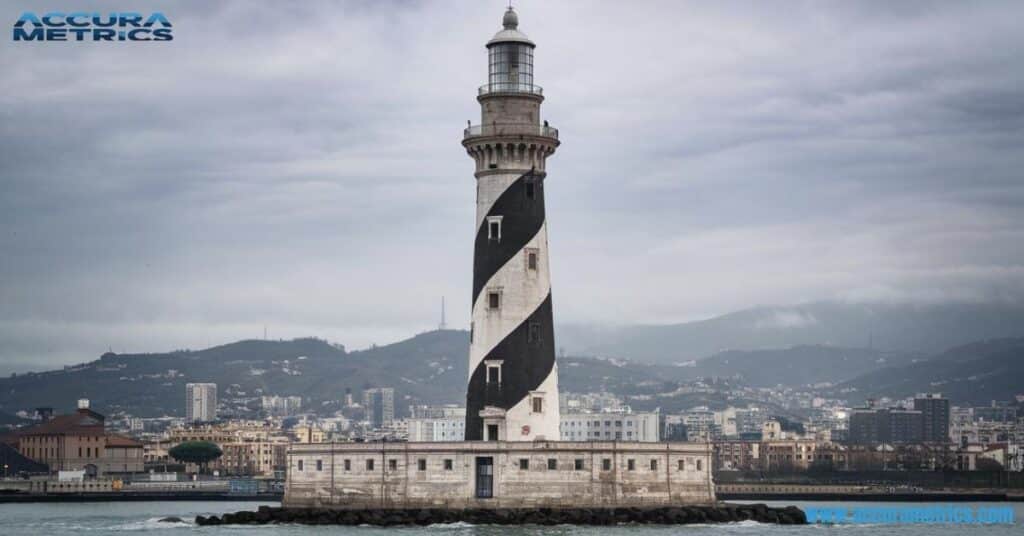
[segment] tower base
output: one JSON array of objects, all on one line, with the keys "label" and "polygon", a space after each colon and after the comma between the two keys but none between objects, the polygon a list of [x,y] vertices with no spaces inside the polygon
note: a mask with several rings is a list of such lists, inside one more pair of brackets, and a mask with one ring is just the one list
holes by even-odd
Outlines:
[{"label": "tower base", "polygon": [[576,508],[634,506],[650,507],[710,504],[716,500],[711,473],[711,449],[708,443],[571,442],[559,441],[516,442],[506,441],[468,441],[464,442],[384,443],[334,443],[293,445],[288,454],[289,469],[283,506],[294,508],[361,509],[372,508],[408,509],[413,508]]}]

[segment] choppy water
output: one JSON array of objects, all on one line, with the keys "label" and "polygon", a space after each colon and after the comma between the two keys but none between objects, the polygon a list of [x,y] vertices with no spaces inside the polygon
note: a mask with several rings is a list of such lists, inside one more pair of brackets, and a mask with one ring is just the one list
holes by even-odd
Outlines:
[{"label": "choppy water", "polygon": [[[1015,509],[1016,525],[965,526],[961,525],[863,525],[782,527],[749,522],[710,525],[589,527],[566,526],[544,527],[535,526],[509,527],[460,524],[410,528],[266,526],[197,527],[192,522],[195,516],[256,509],[260,503],[248,502],[143,502],[137,503],[0,504],[0,535],[87,536],[118,535],[143,532],[151,534],[184,535],[193,533],[236,536],[253,533],[261,536],[321,534],[368,536],[398,535],[403,536],[612,536],[725,535],[752,536],[763,534],[780,534],[863,536],[897,535],[901,536],[1020,535],[1024,526],[1024,503],[1002,503]],[[879,503],[811,503],[795,502],[796,506],[879,506]],[[174,516],[184,519],[185,523],[161,523],[158,519]],[[970,504],[970,506],[994,506],[998,503]],[[897,503],[902,507],[911,503]]]}]

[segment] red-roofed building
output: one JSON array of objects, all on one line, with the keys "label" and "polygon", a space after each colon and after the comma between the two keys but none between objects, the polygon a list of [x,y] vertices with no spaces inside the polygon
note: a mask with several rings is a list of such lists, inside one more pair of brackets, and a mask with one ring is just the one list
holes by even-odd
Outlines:
[{"label": "red-roofed building", "polygon": [[51,473],[61,471],[84,470],[88,476],[140,472],[144,471],[143,454],[143,444],[132,439],[107,433],[104,426],[104,416],[83,406],[72,414],[55,416],[40,424],[18,433],[18,450],[23,456],[49,466]]}]

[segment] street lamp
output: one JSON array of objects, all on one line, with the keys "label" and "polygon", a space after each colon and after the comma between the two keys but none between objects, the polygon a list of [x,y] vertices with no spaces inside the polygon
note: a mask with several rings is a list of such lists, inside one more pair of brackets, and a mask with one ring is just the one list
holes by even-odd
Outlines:
[{"label": "street lamp", "polygon": [[4,476],[5,480],[8,476],[8,472],[9,466],[10,465],[5,463],[3,467],[4,469]]}]

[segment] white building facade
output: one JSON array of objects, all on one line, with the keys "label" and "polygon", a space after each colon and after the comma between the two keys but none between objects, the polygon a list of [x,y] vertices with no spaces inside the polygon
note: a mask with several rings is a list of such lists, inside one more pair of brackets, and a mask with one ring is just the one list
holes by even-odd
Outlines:
[{"label": "white building facade", "polygon": [[216,420],[217,416],[217,385],[214,383],[187,383],[186,388],[186,421],[191,423],[200,422],[211,422]]},{"label": "white building facade", "polygon": [[659,413],[562,413],[561,418],[560,434],[562,441],[623,441],[656,442],[660,441]]}]

